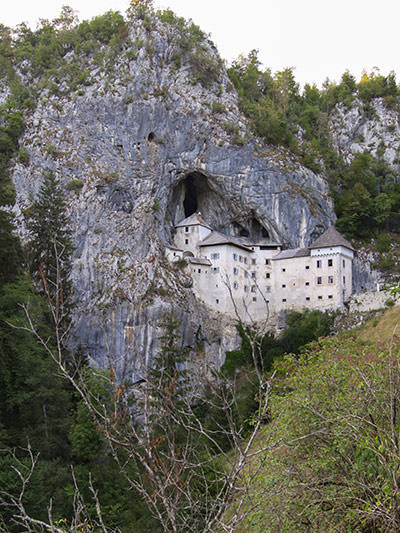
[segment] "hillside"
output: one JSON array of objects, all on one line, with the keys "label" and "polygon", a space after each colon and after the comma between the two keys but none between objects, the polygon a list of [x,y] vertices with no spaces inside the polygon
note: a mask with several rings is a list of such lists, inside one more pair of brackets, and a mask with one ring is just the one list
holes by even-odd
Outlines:
[{"label": "hillside", "polygon": [[[399,459],[398,436],[398,406],[400,401],[398,384],[399,342],[396,332],[400,323],[399,307],[386,311],[356,330],[314,343],[299,356],[288,355],[275,364],[275,392],[270,402],[271,421],[264,429],[264,436],[257,442],[257,447],[274,444],[266,462],[257,473],[256,483],[261,495],[258,504],[238,531],[266,532],[313,531],[396,531],[399,526],[397,483],[397,468]],[[260,465],[250,464],[248,475]],[[248,505],[253,506],[255,502],[251,500]]]}]

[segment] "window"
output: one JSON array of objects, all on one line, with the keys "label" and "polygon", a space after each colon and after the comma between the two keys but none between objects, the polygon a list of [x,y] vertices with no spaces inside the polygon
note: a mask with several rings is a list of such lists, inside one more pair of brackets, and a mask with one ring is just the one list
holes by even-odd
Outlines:
[{"label": "window", "polygon": [[318,300],[322,300],[324,298],[322,296],[318,296]]},{"label": "window", "polygon": [[249,273],[246,271],[244,271],[244,277],[247,278],[249,277]]},{"label": "window", "polygon": [[310,297],[306,297],[306,301],[310,301]]},{"label": "window", "polygon": [[256,259],[254,258],[251,259],[251,264],[254,265],[256,264]]},{"label": "window", "polygon": [[256,286],[252,286],[251,288],[251,292],[254,293],[256,292]]},{"label": "window", "polygon": [[329,277],[328,275],[328,284],[333,284],[334,282],[334,278],[331,274]]},{"label": "window", "polygon": [[270,259],[266,259],[265,262],[266,265],[269,265],[270,263]]},{"label": "window", "polygon": [[309,265],[306,265],[305,268],[306,269],[308,270],[310,268]]},{"label": "window", "polygon": [[216,304],[219,304],[219,299],[216,299]]},{"label": "window", "polygon": [[251,272],[251,275],[252,279],[256,279],[256,272]]},{"label": "window", "polygon": [[286,284],[282,284],[282,288],[286,288]]},{"label": "window", "polygon": [[233,274],[236,275],[238,274],[238,268],[234,267],[233,270]]},{"label": "window", "polygon": [[244,291],[247,292],[248,292],[249,288],[246,284],[244,287]]},{"label": "window", "polygon": [[311,284],[309,282],[305,282],[305,286],[309,286]]},{"label": "window", "polygon": [[316,263],[317,268],[321,268],[322,266],[322,262],[321,260],[317,260]]},{"label": "window", "polygon": [[189,233],[190,232],[190,228],[189,227],[185,227],[185,231],[184,229],[185,233]]},{"label": "window", "polygon": [[254,302],[258,301],[257,300],[256,296],[255,298],[254,296],[252,300],[254,301],[252,302]]},{"label": "window", "polygon": [[201,273],[201,269],[198,269],[198,273]]},{"label": "window", "polygon": [[219,267],[212,267],[211,270],[212,273],[218,273],[219,271]]},{"label": "window", "polygon": [[239,283],[235,282],[233,284],[234,289],[238,289],[238,284]]},{"label": "window", "polygon": [[342,265],[343,263],[343,267],[344,269],[346,264],[344,258],[343,261]]},{"label": "window", "polygon": [[282,299],[282,302],[286,302],[288,300],[286,299]]},{"label": "window", "polygon": [[233,255],[233,258],[236,262],[237,258],[237,254],[235,252]]},{"label": "window", "polygon": [[317,277],[317,285],[321,285],[322,283],[322,277]]},{"label": "window", "polygon": [[343,277],[343,282],[344,286],[346,282],[346,278],[344,275]]},{"label": "window", "polygon": [[243,258],[240,254],[239,256],[239,262],[242,263],[243,262]]},{"label": "window", "polygon": [[185,239],[185,243],[186,245],[190,242],[189,241],[188,239]]},{"label": "window", "polygon": [[328,259],[328,267],[332,267],[333,265],[333,260],[332,259]]},{"label": "window", "polygon": [[266,273],[266,278],[269,279],[270,277],[270,273]]},{"label": "window", "polygon": [[211,259],[218,259],[220,258],[220,254],[218,253],[212,253],[211,255]]},{"label": "window", "polygon": [[333,299],[333,295],[328,295],[328,299]]},{"label": "window", "polygon": [[271,287],[269,286],[266,287],[266,292],[270,292],[271,291]]},{"label": "window", "polygon": [[282,268],[282,272],[286,272],[286,268]]},{"label": "window", "polygon": [[244,257],[243,260],[246,265],[248,261],[247,262],[247,257]]}]

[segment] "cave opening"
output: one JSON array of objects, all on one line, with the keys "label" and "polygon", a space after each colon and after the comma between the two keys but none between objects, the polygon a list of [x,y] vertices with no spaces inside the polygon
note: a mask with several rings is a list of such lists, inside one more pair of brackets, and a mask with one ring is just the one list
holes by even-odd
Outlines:
[{"label": "cave opening", "polygon": [[185,194],[183,204],[185,218],[190,216],[198,211],[198,193],[195,181],[195,177],[192,173],[185,179]]},{"label": "cave opening", "polygon": [[255,242],[265,240],[270,238],[270,235],[267,229],[259,222],[257,218],[253,216],[253,217],[243,220],[240,222],[235,221],[233,224],[234,235],[250,239]]},{"label": "cave opening", "polygon": [[210,177],[198,171],[187,172],[187,175],[174,186],[170,202],[169,210],[173,223],[176,224],[180,222],[184,219],[196,213],[200,212],[205,222],[211,225],[216,231],[222,231],[229,226],[232,213],[232,205],[230,200],[219,191],[217,186]]}]

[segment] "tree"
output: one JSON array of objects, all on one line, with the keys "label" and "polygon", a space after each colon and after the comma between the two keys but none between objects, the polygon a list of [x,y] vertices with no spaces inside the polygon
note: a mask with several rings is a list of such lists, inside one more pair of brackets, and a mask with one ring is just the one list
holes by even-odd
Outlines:
[{"label": "tree", "polygon": [[[72,384],[108,445],[132,493],[140,496],[147,506],[153,518],[164,532],[196,531],[210,532],[218,530],[233,531],[248,513],[259,505],[265,496],[265,490],[255,483],[256,475],[248,477],[246,473],[249,463],[257,461],[260,469],[273,446],[268,440],[263,444],[255,439],[268,419],[268,404],[272,378],[264,373],[255,337],[250,340],[254,368],[251,399],[254,409],[244,415],[238,407],[237,398],[246,377],[229,379],[208,369],[200,368],[190,359],[176,331],[176,322],[171,314],[167,316],[157,358],[152,367],[145,367],[142,386],[123,383],[118,379],[117,362],[110,353],[110,365],[106,383],[110,399],[107,403],[90,389],[79,366],[65,363],[57,318],[59,314],[53,305],[61,300],[48,296],[54,322],[56,343],[50,343],[43,337],[26,309],[28,325],[22,329],[31,332],[50,357],[56,362],[60,373]],[[245,498],[252,498],[252,507],[244,507]],[[18,499],[14,499],[19,513],[24,516],[25,510],[18,507]],[[49,516],[48,528],[55,528],[54,520]],[[85,419],[80,411],[80,420]],[[75,433],[74,442],[78,444]],[[107,378],[101,373],[101,379]]]},{"label": "tree", "polygon": [[[28,244],[28,260],[31,272],[38,283],[42,283],[44,291],[48,290],[50,298],[60,297],[65,310],[68,306],[71,289],[69,278],[71,267],[70,255],[72,251],[71,233],[68,226],[68,219],[65,200],[59,182],[55,177],[53,172],[46,172],[36,200],[29,211],[27,217],[27,226],[31,235],[31,239]],[[51,303],[57,306],[56,301]]]}]

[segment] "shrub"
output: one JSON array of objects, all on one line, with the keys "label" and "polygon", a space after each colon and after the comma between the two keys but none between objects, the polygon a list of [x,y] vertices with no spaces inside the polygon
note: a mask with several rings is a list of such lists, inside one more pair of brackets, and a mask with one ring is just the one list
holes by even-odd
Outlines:
[{"label": "shrub", "polygon": [[83,187],[83,183],[82,180],[76,179],[72,180],[67,184],[67,189],[75,192],[79,192],[82,188]]}]

